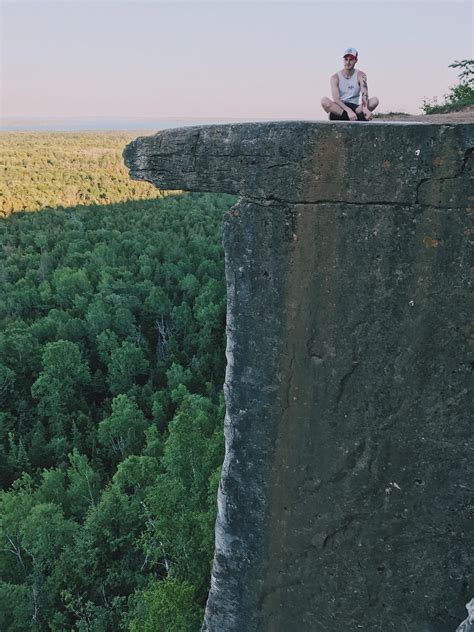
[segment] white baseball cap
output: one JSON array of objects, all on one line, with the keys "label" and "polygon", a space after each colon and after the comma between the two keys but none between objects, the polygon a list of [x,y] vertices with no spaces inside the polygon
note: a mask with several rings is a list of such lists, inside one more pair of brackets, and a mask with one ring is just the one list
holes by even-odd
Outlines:
[{"label": "white baseball cap", "polygon": [[350,55],[355,58],[357,59],[358,57],[358,51],[354,48],[347,48],[344,53],[343,56],[344,57],[348,55]]}]

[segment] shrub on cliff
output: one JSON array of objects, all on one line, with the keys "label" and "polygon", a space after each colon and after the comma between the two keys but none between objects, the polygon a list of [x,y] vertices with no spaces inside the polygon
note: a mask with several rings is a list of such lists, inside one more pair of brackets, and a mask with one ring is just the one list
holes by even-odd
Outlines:
[{"label": "shrub on cliff", "polygon": [[450,88],[450,92],[444,96],[444,102],[438,103],[437,97],[423,101],[422,108],[425,114],[429,114],[440,113],[458,110],[469,105],[474,105],[474,59],[456,61],[448,66],[451,68],[457,68],[461,70],[458,75],[459,81],[457,85]]}]

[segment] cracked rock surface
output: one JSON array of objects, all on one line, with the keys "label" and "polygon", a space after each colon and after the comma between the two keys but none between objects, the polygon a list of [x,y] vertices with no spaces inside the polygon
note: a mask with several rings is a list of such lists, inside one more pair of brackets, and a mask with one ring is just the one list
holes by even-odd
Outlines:
[{"label": "cracked rock surface", "polygon": [[207,632],[325,632],[342,629],[393,632],[445,632],[455,629],[465,615],[464,605],[472,596],[472,495],[473,465],[472,428],[473,306],[470,282],[474,205],[472,179],[474,126],[370,123],[349,124],[297,122],[211,126],[168,130],[132,142],[124,152],[132,178],[147,180],[162,188],[237,193],[242,197],[224,218],[223,231],[227,285],[226,454],[219,493],[215,559],[204,627]]}]

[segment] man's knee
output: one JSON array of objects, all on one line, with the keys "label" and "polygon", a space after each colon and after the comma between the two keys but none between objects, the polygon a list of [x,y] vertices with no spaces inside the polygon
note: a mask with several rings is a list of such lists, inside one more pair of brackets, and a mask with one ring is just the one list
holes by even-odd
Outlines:
[{"label": "man's knee", "polygon": [[331,104],[330,98],[324,97],[321,99],[321,105],[323,108],[323,109],[327,111]]},{"label": "man's knee", "polygon": [[369,104],[370,110],[374,110],[379,104],[379,99],[376,97],[371,97],[369,100]]}]

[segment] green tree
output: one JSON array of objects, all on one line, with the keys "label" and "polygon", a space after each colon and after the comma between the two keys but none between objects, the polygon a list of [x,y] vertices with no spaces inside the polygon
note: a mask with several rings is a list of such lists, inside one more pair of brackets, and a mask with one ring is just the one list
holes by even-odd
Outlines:
[{"label": "green tree", "polygon": [[[215,498],[217,483],[216,472],[220,471],[223,456],[222,405],[216,406],[207,398],[187,393],[181,398],[181,402],[170,426],[161,463],[164,472],[157,476],[156,481],[147,494],[146,503],[151,513],[145,543],[150,554],[169,560],[168,569],[169,575],[179,580],[189,582],[195,589],[198,600],[205,600],[209,577],[213,543],[213,531],[216,513]],[[211,484],[213,493],[209,494]]]},{"label": "green tree", "polygon": [[38,371],[41,363],[41,345],[29,326],[24,321],[18,320],[14,320],[7,324],[4,330],[0,335],[0,355],[4,360],[5,364],[13,371],[17,377],[16,387],[23,386],[28,380],[30,376]]},{"label": "green tree", "polygon": [[15,372],[0,362],[0,403],[5,404],[10,397],[12,393],[16,375],[15,377]]},{"label": "green tree", "polygon": [[69,456],[70,466],[67,470],[67,491],[66,495],[70,514],[79,518],[85,515],[88,510],[96,506],[100,495],[101,479],[99,473],[95,471],[86,455],[80,454],[76,449]]},{"label": "green tree", "polygon": [[55,601],[58,597],[63,579],[62,574],[55,571],[61,566],[61,557],[72,545],[79,527],[71,520],[66,519],[61,508],[53,503],[40,503],[33,507],[21,526],[21,546],[25,553],[31,569],[28,579],[31,584],[34,601],[35,614],[32,619],[41,622],[43,626],[47,625]]},{"label": "green tree", "polygon": [[438,103],[437,97],[423,101],[422,109],[427,114],[432,114],[440,112],[446,112],[458,109],[465,106],[474,104],[474,59],[464,59],[466,60],[456,61],[449,65],[450,68],[455,68],[459,69],[458,77],[459,81],[456,85],[451,87],[449,92],[444,95],[444,102]]},{"label": "green tree", "polygon": [[133,454],[138,454],[145,443],[145,431],[149,424],[143,414],[134,401],[130,399],[124,394],[120,394],[112,401],[112,412],[109,417],[100,422],[98,430],[98,438],[101,443],[109,448],[112,454],[118,455],[122,459],[127,456]]},{"label": "green tree", "polygon": [[203,609],[196,604],[194,598],[194,590],[189,584],[171,579],[154,583],[150,588],[142,593],[138,593],[132,601],[132,608],[130,616],[130,632],[199,632],[203,617]]},{"label": "green tree", "polygon": [[61,307],[72,307],[76,302],[78,297],[85,296],[90,296],[92,292],[92,287],[87,275],[87,273],[84,269],[74,270],[68,267],[63,267],[56,270],[53,275],[53,285],[55,289],[56,299],[58,303]]},{"label": "green tree", "polygon": [[77,344],[69,341],[60,340],[55,342],[48,343],[45,347],[42,360],[42,371],[31,387],[32,396],[38,401],[38,412],[46,417],[55,417],[59,414],[78,409],[83,388],[90,380],[90,369],[82,357],[80,349]]},{"label": "green tree", "polygon": [[0,580],[0,629],[10,632],[24,632],[28,630],[38,630],[38,626],[35,624],[33,619],[35,611],[34,604],[34,598],[31,587],[26,584],[14,584]]},{"label": "green tree", "polygon": [[108,374],[107,379],[111,392],[115,395],[129,391],[139,378],[147,375],[149,368],[149,363],[141,349],[132,343],[126,341],[120,346],[112,351],[108,368]]},{"label": "green tree", "polygon": [[90,332],[93,336],[97,336],[106,330],[110,328],[112,319],[109,306],[105,302],[102,297],[98,296],[89,305],[86,315],[86,320],[88,324]]}]

